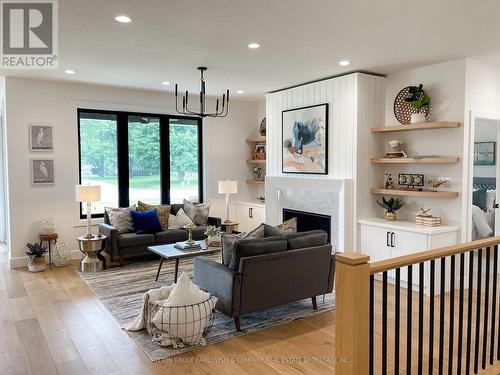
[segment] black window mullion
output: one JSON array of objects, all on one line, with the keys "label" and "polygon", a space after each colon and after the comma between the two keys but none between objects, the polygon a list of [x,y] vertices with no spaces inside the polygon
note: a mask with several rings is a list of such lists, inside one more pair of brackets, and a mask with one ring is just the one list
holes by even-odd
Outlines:
[{"label": "black window mullion", "polygon": [[169,116],[160,116],[160,177],[161,199],[161,204],[170,204],[170,136],[169,138],[170,132],[169,130],[170,126]]},{"label": "black window mullion", "polygon": [[200,203],[204,201],[203,198],[203,133],[202,118],[198,118],[198,187],[199,195],[198,193]]},{"label": "black window mullion", "polygon": [[121,112],[117,112],[117,140],[118,162],[118,184],[119,206],[122,207],[129,207],[129,161],[128,138],[128,117],[126,113]]}]

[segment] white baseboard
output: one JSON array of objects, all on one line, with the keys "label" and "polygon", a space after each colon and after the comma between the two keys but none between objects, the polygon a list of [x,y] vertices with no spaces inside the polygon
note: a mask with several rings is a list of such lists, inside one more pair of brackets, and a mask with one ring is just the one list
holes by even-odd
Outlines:
[{"label": "white baseboard", "polygon": [[[24,257],[10,258],[9,261],[9,265],[10,269],[20,268],[27,267],[28,261],[28,257],[26,256]],[[70,256],[72,260],[78,260],[82,259],[82,254],[83,253],[78,250],[74,250],[70,251]],[[48,254],[46,254],[45,256],[47,263],[48,261]]]}]

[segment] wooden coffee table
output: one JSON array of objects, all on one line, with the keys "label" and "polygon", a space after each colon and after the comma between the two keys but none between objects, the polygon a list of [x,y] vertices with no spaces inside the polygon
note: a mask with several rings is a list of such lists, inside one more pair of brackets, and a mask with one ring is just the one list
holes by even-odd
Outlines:
[{"label": "wooden coffee table", "polygon": [[201,256],[207,254],[212,254],[221,250],[221,247],[207,247],[205,241],[195,241],[201,245],[201,249],[182,250],[175,248],[173,244],[150,246],[146,249],[156,254],[160,255],[161,258],[159,266],[156,277],[157,282],[162,266],[164,260],[175,260],[175,265],[174,282],[177,283],[179,260],[182,258],[193,258],[197,256]]}]

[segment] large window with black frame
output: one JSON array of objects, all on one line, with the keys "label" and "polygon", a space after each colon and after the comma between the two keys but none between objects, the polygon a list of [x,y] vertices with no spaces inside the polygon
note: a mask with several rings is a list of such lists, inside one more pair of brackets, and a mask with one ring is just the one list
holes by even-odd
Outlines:
[{"label": "large window with black frame", "polygon": [[[101,201],[93,204],[92,217],[103,216],[105,207],[124,207],[134,204],[139,200],[151,204],[182,203],[184,198],[194,202],[202,201],[202,165],[201,161],[202,143],[201,118],[185,117],[162,114],[152,114],[84,109],[78,109],[79,159],[80,183],[101,185]],[[80,217],[86,216],[81,206]]]}]

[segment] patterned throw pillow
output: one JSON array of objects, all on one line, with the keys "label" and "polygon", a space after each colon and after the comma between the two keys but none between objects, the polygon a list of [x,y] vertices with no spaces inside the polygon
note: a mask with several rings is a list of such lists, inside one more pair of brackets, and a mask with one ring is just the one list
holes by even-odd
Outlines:
[{"label": "patterned throw pillow", "polygon": [[275,227],[277,229],[282,233],[280,234],[296,233],[297,231],[297,218],[292,218],[280,224]]},{"label": "patterned throw pillow", "polygon": [[208,221],[208,217],[211,203],[210,201],[196,205],[187,200],[184,199],[183,204],[184,210],[188,217],[192,220],[195,225],[201,226],[206,225]]},{"label": "patterned throw pillow", "polygon": [[181,207],[175,216],[171,214],[170,213],[168,224],[168,229],[180,229],[184,226],[190,224],[194,224],[191,220],[186,214],[182,208]]},{"label": "patterned throw pillow", "polygon": [[134,205],[126,208],[117,208],[105,207],[105,210],[109,218],[110,224],[117,229],[117,231],[121,234],[132,232],[134,231],[133,221],[130,211],[136,211],[136,206]]},{"label": "patterned throw pillow", "polygon": [[240,241],[244,239],[264,238],[264,224],[262,224],[250,232],[246,234],[229,234],[223,233],[221,238],[222,244],[222,264],[228,266],[231,262],[232,257],[238,243]]},{"label": "patterned throw pillow", "polygon": [[160,221],[163,230],[167,230],[168,228],[168,223],[171,207],[172,206],[166,205],[153,205],[138,201],[138,210],[141,212],[148,211],[154,209],[158,210],[157,211],[157,215]]}]

